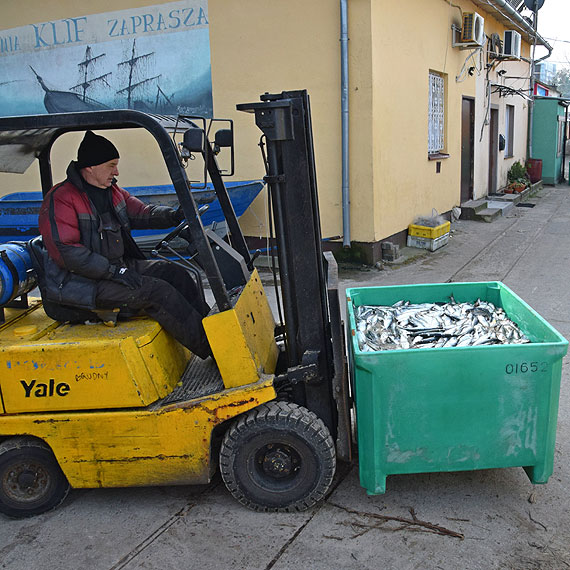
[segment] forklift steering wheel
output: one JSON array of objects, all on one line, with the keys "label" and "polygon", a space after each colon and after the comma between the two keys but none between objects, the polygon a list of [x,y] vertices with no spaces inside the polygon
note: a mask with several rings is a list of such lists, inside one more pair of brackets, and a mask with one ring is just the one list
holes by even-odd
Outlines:
[{"label": "forklift steering wheel", "polygon": [[181,223],[172,230],[157,243],[154,249],[159,250],[164,243],[168,243],[174,239],[179,236],[179,235],[184,229],[188,227],[187,221],[183,220]]},{"label": "forklift steering wheel", "polygon": [[[159,251],[164,243],[168,244],[168,243],[176,238],[184,229],[188,227],[187,220],[182,220],[182,222],[172,230],[157,243],[154,249]],[[198,215],[201,216],[209,209],[209,205],[204,203],[198,210]]]}]

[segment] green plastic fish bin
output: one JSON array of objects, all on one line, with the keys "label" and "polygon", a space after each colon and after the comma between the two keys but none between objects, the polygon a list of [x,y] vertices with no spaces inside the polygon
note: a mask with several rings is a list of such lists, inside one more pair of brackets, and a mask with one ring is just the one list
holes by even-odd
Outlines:
[{"label": "green plastic fish bin", "polygon": [[[500,282],[477,282],[354,288],[346,289],[350,373],[355,400],[359,461],[360,482],[370,495],[385,493],[387,475],[475,470],[492,468],[523,467],[532,483],[546,483],[553,470],[554,453],[562,364],[569,342],[511,290]],[[523,344],[438,348],[423,348],[366,352],[360,350],[357,339],[354,308],[361,305],[390,305],[402,299],[414,303],[449,303],[451,297],[460,302],[488,301],[504,309],[508,317],[515,322],[531,342]]]}]

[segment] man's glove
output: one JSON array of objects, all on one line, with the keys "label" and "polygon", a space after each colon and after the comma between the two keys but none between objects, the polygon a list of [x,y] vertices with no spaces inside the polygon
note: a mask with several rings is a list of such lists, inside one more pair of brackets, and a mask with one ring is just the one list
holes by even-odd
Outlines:
[{"label": "man's glove", "polygon": [[[142,276],[136,272],[125,267],[115,266],[112,274],[110,280],[124,285],[130,288],[130,289],[134,289],[142,285]],[[113,267],[112,265],[110,269]]]}]

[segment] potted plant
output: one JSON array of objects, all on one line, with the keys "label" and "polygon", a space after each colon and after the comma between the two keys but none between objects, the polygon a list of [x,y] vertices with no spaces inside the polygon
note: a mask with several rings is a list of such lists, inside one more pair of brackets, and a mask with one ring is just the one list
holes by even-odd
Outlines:
[{"label": "potted plant", "polygon": [[521,192],[527,187],[529,181],[528,173],[525,166],[520,161],[516,161],[511,166],[507,175],[508,184],[505,190],[506,193]]},{"label": "potted plant", "polygon": [[513,194],[514,193],[519,193],[523,191],[526,187],[526,185],[522,182],[514,182],[510,184],[509,183],[509,188],[512,189]]}]

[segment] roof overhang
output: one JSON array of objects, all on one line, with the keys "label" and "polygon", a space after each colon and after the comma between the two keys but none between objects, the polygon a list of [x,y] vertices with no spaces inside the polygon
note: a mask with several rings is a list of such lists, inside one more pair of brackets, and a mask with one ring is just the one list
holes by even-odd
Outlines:
[{"label": "roof overhang", "polygon": [[[537,33],[535,31],[530,21],[521,15],[509,1],[505,0],[472,0],[473,4],[479,7],[505,26],[508,29],[513,29],[519,32],[524,40],[533,46],[536,36],[536,44],[543,46],[551,53],[552,48],[548,42]],[[514,2],[514,4],[522,4],[522,2]]]},{"label": "roof overhang", "polygon": [[534,98],[535,102],[537,100],[557,102],[560,105],[566,107],[566,108],[570,106],[570,98],[566,97],[561,97],[543,96],[535,95]]}]

